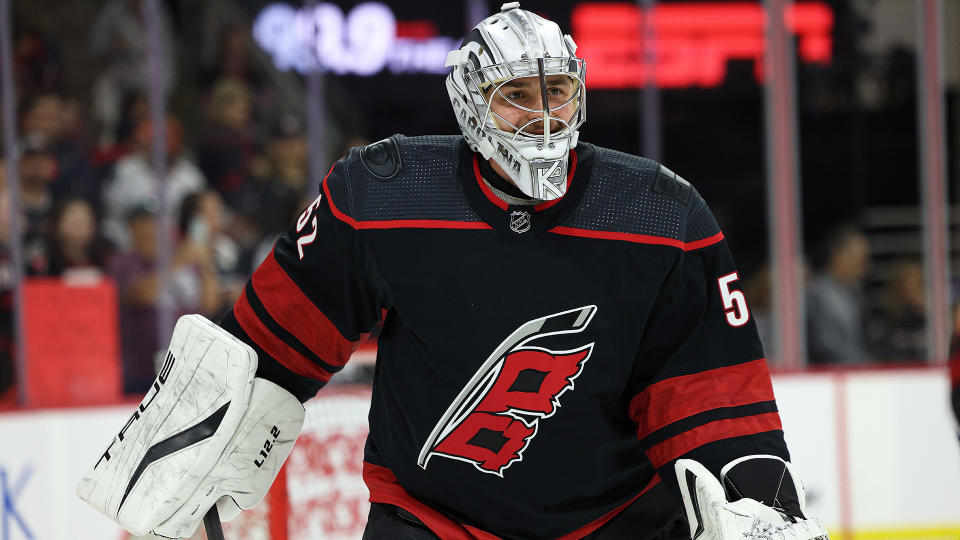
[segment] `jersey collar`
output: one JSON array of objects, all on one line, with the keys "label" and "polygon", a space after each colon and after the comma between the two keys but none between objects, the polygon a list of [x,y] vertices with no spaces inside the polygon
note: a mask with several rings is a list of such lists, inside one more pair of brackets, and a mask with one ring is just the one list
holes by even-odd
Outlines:
[{"label": "jersey collar", "polygon": [[471,150],[463,140],[460,149],[459,175],[464,192],[470,204],[482,219],[493,228],[514,236],[522,237],[531,236],[559,225],[574,211],[586,190],[592,168],[594,151],[592,146],[586,143],[580,143],[575,151],[571,149],[567,191],[563,197],[531,206],[511,205],[499,198],[484,181],[480,172],[479,161],[483,158]]}]

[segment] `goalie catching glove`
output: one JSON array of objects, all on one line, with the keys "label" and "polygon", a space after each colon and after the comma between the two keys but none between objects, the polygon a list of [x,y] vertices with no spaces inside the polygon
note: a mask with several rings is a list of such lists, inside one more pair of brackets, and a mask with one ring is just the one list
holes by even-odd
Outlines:
[{"label": "goalie catching glove", "polygon": [[[828,534],[817,518],[806,518],[804,489],[799,479],[793,472],[792,466],[779,457],[766,455],[752,455],[733,461],[722,469],[720,483],[701,463],[688,459],[678,459],[675,466],[692,538],[698,540],[828,540]],[[760,499],[745,498],[745,493]]]},{"label": "goalie catching glove", "polygon": [[225,522],[235,517],[244,509],[250,509],[262,500],[289,454],[302,427],[305,412],[301,403],[290,393],[271,382],[255,377],[257,358],[254,350],[200,315],[186,315],[177,322],[165,361],[151,389],[103,454],[80,481],[76,494],[132,533],[139,535],[151,533],[170,538],[190,537],[214,503]]}]

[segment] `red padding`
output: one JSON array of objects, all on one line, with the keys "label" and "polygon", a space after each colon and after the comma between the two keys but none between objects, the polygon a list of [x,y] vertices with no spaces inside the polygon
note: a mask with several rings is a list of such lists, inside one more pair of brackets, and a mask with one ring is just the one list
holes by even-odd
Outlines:
[{"label": "red padding", "polygon": [[[498,540],[498,537],[474,527],[456,522],[410,495],[399,483],[391,471],[387,468],[363,462],[363,478],[369,490],[371,502],[390,504],[400,507],[412,513],[432,531],[444,540]],[[655,474],[648,484],[634,497],[588,524],[559,538],[558,540],[575,540],[583,537],[600,528],[628,507],[660,482],[659,476]]]},{"label": "red padding", "polygon": [[371,502],[391,504],[402,508],[412,513],[419,519],[433,532],[445,540],[498,540],[498,537],[475,528],[459,524],[438,511],[423,503],[412,496],[401,486],[392,472],[387,468],[364,462],[363,467],[363,478],[369,490]]}]

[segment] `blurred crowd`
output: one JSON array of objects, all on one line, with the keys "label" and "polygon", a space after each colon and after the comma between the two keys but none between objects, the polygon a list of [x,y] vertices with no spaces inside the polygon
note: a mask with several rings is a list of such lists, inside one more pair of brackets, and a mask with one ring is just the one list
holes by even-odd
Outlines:
[{"label": "blurred crowd", "polygon": [[[166,12],[159,22],[166,60],[162,76],[169,88],[188,89],[198,96],[199,108],[170,107],[159,127],[151,115],[145,27],[137,1],[107,0],[100,7],[86,43],[99,68],[86,96],[70,95],[64,88],[65,66],[54,37],[14,22],[14,74],[18,141],[15,167],[20,185],[20,227],[24,274],[29,278],[110,279],[117,289],[124,393],[143,393],[154,378],[154,356],[163,345],[157,339],[158,306],[167,306],[174,314],[201,313],[215,320],[231,308],[252,269],[267,255],[274,241],[315,193],[303,113],[282,106],[269,65],[255,62],[257,52],[245,24],[220,24],[209,61],[177,66],[186,53],[173,53],[176,32],[198,32],[186,23],[177,26]],[[870,245],[862,230],[850,225],[837,228],[822,244],[822,252],[809,254],[810,267],[805,267],[807,354],[812,365],[856,365],[871,362],[920,362],[926,357],[926,336],[924,275],[920,259],[902,259],[882,279],[883,291],[868,299],[864,288],[870,268]],[[0,399],[12,400],[14,383],[12,326],[11,195],[4,148],[0,160]],[[770,325],[772,297],[769,268],[761,268],[745,281],[746,293],[770,358],[776,358]],[[169,213],[171,247],[167,275],[158,275],[158,202],[162,191]],[[165,133],[166,177],[161,184],[154,173],[153,139],[158,130]],[[333,155],[363,139],[348,133]]]},{"label": "blurred crowd", "polygon": [[[306,203],[315,197],[316,184],[311,182],[307,135],[303,119],[271,101],[260,67],[253,65],[252,39],[241,25],[222,25],[213,59],[184,76],[168,46],[173,40],[168,13],[160,23],[167,56],[165,79],[169,85],[191,86],[200,99],[200,118],[190,117],[171,104],[159,131],[151,115],[144,26],[138,1],[109,0],[99,9],[88,46],[101,67],[87,97],[67,94],[57,40],[25,25],[15,25],[13,66],[17,100],[16,123],[19,145],[14,164],[20,187],[20,230],[24,276],[31,278],[111,279],[117,289],[124,393],[144,392],[154,378],[154,357],[157,349],[158,306],[164,305],[175,314],[202,313],[215,321],[231,308],[252,269],[268,254],[273,242]],[[0,155],[0,400],[12,400],[14,383],[12,322],[11,198],[5,147]],[[158,228],[161,188],[167,210],[170,244],[167,275],[158,275]],[[165,132],[166,177],[158,182],[153,161],[153,138],[158,131]],[[183,126],[187,119],[194,128],[188,137]]]},{"label": "blurred crowd", "polygon": [[[806,336],[806,358],[810,366],[857,366],[883,364],[923,363],[927,358],[926,289],[923,262],[920,257],[903,257],[884,265],[883,275],[878,276],[872,267],[870,241],[862,229],[850,224],[843,224],[831,230],[812,252],[801,270],[803,276]],[[771,322],[773,298],[770,268],[764,265],[745,283],[746,293],[768,357],[777,358]],[[960,335],[960,305],[955,305],[953,315],[953,335]],[[881,284],[871,286],[871,277]]]}]

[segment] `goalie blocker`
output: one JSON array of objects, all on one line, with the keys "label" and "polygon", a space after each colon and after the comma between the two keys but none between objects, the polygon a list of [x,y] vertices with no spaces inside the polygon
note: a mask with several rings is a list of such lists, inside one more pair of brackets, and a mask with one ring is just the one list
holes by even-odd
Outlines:
[{"label": "goalie blocker", "polygon": [[302,428],[304,407],[293,395],[271,382],[256,377],[257,355],[251,348],[200,315],[186,315],[177,322],[165,360],[152,388],[77,487],[77,495],[131,532],[140,536],[151,532],[170,539],[192,535],[208,510],[215,504],[224,522],[259,503],[276,477]]}]

